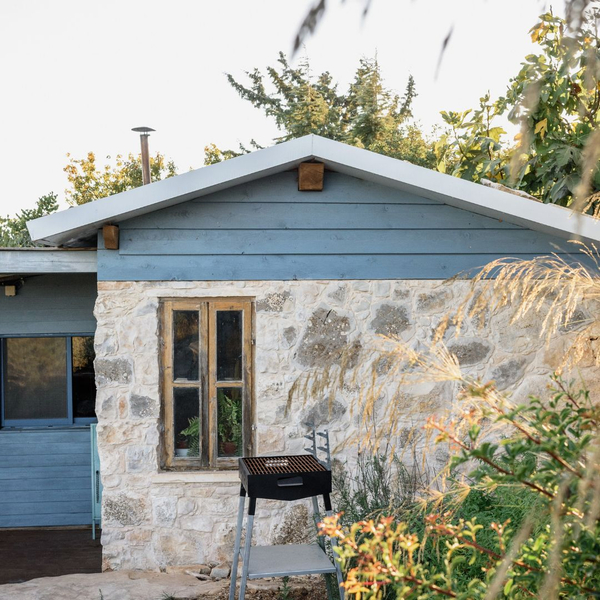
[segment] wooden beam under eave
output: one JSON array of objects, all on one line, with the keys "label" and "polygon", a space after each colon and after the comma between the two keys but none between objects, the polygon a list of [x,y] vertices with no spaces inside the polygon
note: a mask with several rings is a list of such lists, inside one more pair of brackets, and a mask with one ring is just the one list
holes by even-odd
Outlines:
[{"label": "wooden beam under eave", "polygon": [[322,191],[324,183],[324,163],[312,162],[306,162],[304,163],[300,163],[298,169],[298,187],[299,191]]},{"label": "wooden beam under eave", "polygon": [[115,225],[105,225],[102,230],[104,245],[105,249],[110,250],[119,250],[119,227]]}]

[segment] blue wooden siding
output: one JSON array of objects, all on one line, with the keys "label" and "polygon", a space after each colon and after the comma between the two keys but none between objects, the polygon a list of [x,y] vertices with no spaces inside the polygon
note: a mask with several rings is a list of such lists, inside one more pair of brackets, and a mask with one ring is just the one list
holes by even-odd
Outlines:
[{"label": "blue wooden siding", "polygon": [[120,223],[120,250],[105,251],[99,239],[98,280],[254,280],[334,279],[442,279],[486,263],[495,258],[508,255],[526,258],[558,251],[562,253],[570,249],[564,240],[407,193],[336,173],[326,172],[324,192],[297,192],[296,172],[286,172],[213,194]]},{"label": "blue wooden siding", "polygon": [[11,298],[0,293],[0,336],[9,335],[74,334],[81,333],[93,333],[97,327],[93,312],[94,305],[97,294],[96,274],[54,274],[50,275],[33,276],[26,278],[23,286],[19,288],[17,296]]},{"label": "blue wooden siding", "polygon": [[0,527],[87,525],[91,524],[91,476],[90,435],[89,428],[48,430],[0,430]]}]

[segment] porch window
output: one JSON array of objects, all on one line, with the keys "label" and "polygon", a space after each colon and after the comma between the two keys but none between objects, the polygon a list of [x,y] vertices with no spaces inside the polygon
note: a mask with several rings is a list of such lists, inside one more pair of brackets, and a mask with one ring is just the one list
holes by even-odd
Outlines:
[{"label": "porch window", "polygon": [[44,337],[12,337],[0,339],[0,390],[2,427],[21,427],[86,424],[96,421],[95,414],[94,349],[92,336],[48,336]]},{"label": "porch window", "polygon": [[251,453],[252,439],[252,301],[240,299],[163,300],[162,337],[163,350],[162,357],[164,415],[165,420],[164,465],[168,468],[237,468],[236,457]]}]

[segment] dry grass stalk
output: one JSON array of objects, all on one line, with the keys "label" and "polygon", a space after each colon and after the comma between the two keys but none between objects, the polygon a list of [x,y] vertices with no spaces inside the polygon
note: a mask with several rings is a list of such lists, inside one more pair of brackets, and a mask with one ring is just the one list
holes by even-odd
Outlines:
[{"label": "dry grass stalk", "polygon": [[562,573],[563,537],[563,523],[561,515],[564,505],[565,495],[572,480],[572,476],[567,476],[562,482],[555,499],[552,504],[551,515],[552,546],[548,561],[547,572],[540,594],[541,598],[547,598],[550,600],[558,600],[558,594]]},{"label": "dry grass stalk", "polygon": [[[441,323],[435,339],[441,339],[450,325],[456,326],[456,335],[460,335],[466,318],[482,319],[487,314],[495,314],[504,309],[513,310],[509,325],[515,324],[527,315],[533,313],[541,317],[541,334],[547,342],[561,329],[580,329],[562,364],[556,366],[557,370],[577,364],[593,341],[600,336],[600,322],[595,319],[574,319],[581,305],[594,303],[600,301],[600,269],[598,250],[595,245],[587,246],[580,242],[572,241],[580,250],[580,256],[594,266],[593,270],[576,260],[569,262],[557,254],[522,260],[511,258],[503,258],[488,263],[473,277],[470,290],[454,315],[448,317]],[[600,366],[600,353],[595,358],[595,364]]]}]

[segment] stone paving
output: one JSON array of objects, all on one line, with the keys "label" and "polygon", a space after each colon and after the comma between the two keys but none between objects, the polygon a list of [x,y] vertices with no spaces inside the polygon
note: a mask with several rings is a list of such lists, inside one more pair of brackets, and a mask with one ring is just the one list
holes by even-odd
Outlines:
[{"label": "stone paving", "polygon": [[[200,581],[190,575],[182,574],[153,573],[137,571],[121,571],[95,574],[81,574],[41,578],[18,584],[0,585],[0,600],[196,600],[205,598],[215,600],[223,600],[228,596],[229,578],[218,581]],[[298,578],[292,585],[292,598],[315,600],[325,598],[324,587],[320,578]],[[274,600],[280,597],[279,587],[282,580],[260,580],[248,583],[247,598],[255,600]]]}]

